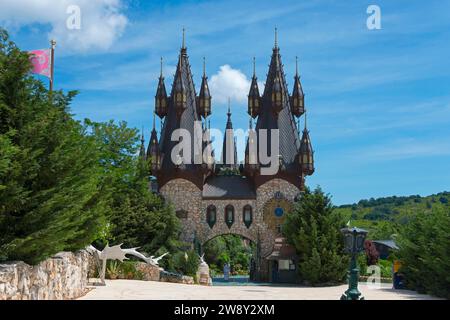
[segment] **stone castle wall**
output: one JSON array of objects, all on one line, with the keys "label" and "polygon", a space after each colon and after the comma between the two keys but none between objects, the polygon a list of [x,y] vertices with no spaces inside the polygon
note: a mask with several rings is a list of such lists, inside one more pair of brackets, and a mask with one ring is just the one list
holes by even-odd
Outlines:
[{"label": "stone castle wall", "polygon": [[59,253],[35,266],[31,266],[23,262],[11,262],[0,264],[0,300],[51,300],[74,299],[80,297],[86,293],[88,281],[88,273],[91,256],[86,251],[82,250],[76,253],[66,252]]},{"label": "stone castle wall", "polygon": [[[217,236],[225,234],[237,234],[255,242],[258,240],[258,233],[261,244],[261,254],[263,257],[269,255],[272,251],[276,232],[268,226],[264,219],[264,214],[272,214],[271,212],[267,213],[265,209],[270,201],[274,199],[276,191],[280,192],[284,200],[293,203],[295,198],[301,190],[287,181],[280,179],[273,179],[260,186],[256,191],[256,199],[239,200],[227,199],[214,199],[202,200],[202,191],[194,184],[184,179],[174,179],[163,186],[160,191],[162,195],[167,201],[173,205],[176,211],[185,211],[186,215],[180,218],[183,227],[182,236],[182,240],[191,243],[193,243],[195,233],[198,240],[203,244]],[[216,206],[216,222],[212,229],[207,223],[206,217],[207,208],[210,204]],[[235,208],[234,215],[234,224],[229,228],[225,222],[225,206],[231,205]],[[243,207],[249,205],[252,207],[253,221],[249,228],[244,224],[243,217]]]}]

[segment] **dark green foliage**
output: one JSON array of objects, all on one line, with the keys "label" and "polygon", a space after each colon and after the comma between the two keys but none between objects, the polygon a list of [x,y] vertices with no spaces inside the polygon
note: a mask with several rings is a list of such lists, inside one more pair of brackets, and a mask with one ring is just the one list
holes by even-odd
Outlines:
[{"label": "dark green foliage", "polygon": [[434,209],[430,213],[424,214],[418,214],[402,229],[397,241],[400,249],[397,255],[400,259],[402,263],[401,271],[405,276],[406,282],[409,287],[420,292],[433,294],[445,298],[450,299],[450,238],[449,234],[450,226],[450,209]]},{"label": "dark green foliage", "polygon": [[[138,139],[137,130],[128,128],[124,122],[117,124],[112,122],[106,123],[94,123],[87,120],[86,124],[100,147],[101,161],[103,172],[103,178],[111,194],[111,213],[110,223],[106,237],[111,245],[123,243],[124,247],[140,247],[140,252],[156,256],[168,252],[172,254],[179,250],[178,236],[180,228],[179,221],[173,209],[165,204],[161,197],[150,192],[147,168],[147,163],[137,156]],[[172,269],[170,255],[161,260],[161,266]]]},{"label": "dark green foliage", "polygon": [[308,188],[301,198],[296,204],[293,212],[289,213],[283,228],[283,233],[287,238],[289,242],[295,246],[299,259],[299,275],[302,280],[312,285],[342,283],[345,279],[349,261],[347,256],[343,254],[343,241],[340,229],[345,226],[345,221],[334,209],[329,196],[325,195],[319,187],[312,192]]},{"label": "dark green foliage", "polygon": [[59,251],[79,249],[94,241],[105,222],[107,196],[101,185],[101,171],[97,161],[98,153],[94,139],[86,137],[83,127],[70,116],[68,107],[76,92],[54,92],[51,97],[42,83],[29,75],[30,64],[27,53],[20,51],[8,38],[5,31],[0,30],[0,205],[0,259],[21,260],[34,264]]},{"label": "dark green foliage", "polygon": [[[19,50],[14,44],[8,41],[6,33],[0,29],[0,260],[22,260],[34,264],[62,250],[72,251],[83,248],[95,240],[96,247],[100,249],[108,240],[112,245],[123,242],[125,246],[140,246],[145,253],[156,255],[169,251],[174,254],[178,249],[177,243],[179,224],[173,210],[165,205],[161,198],[148,191],[147,163],[137,156],[138,140],[137,130],[128,128],[125,123],[96,123],[86,120],[83,125],[73,119],[68,108],[76,92],[63,93],[59,91],[50,94],[43,84],[30,76],[28,54]],[[165,257],[161,264],[169,263]]]},{"label": "dark green foliage", "polygon": [[200,262],[200,259],[197,253],[194,250],[184,251],[179,251],[173,255],[174,270],[179,273],[190,276],[195,276],[198,270]]},{"label": "dark green foliage", "polygon": [[204,245],[205,260],[209,265],[211,269],[218,273],[223,273],[223,268],[225,263],[229,263],[231,268],[231,273],[238,274],[249,274],[249,269],[250,261],[255,249],[254,244],[236,235],[224,235],[215,238],[207,242],[205,246]]}]

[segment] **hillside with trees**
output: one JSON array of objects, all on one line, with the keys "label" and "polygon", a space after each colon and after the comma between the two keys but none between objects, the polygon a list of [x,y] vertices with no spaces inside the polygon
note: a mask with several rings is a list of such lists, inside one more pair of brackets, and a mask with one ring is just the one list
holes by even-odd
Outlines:
[{"label": "hillside with trees", "polygon": [[398,232],[401,227],[406,225],[419,213],[428,214],[435,210],[445,210],[450,211],[450,192],[443,192],[436,194],[422,197],[418,195],[406,196],[393,196],[374,199],[361,200],[357,203],[339,206],[335,209],[347,219],[351,221],[351,225],[364,228],[369,231],[368,238],[380,240],[393,238]]}]

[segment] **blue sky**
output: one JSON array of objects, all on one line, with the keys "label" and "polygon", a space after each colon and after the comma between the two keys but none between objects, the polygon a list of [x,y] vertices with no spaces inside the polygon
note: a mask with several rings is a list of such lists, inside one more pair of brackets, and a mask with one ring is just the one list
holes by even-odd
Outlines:
[{"label": "blue sky", "polygon": [[[316,173],[306,181],[312,187],[318,185],[331,194],[335,204],[351,203],[364,198],[394,195],[429,194],[450,189],[450,2],[433,0],[427,1],[333,1],[329,0],[305,1],[214,1],[62,0],[57,2],[30,0],[2,0],[0,11],[0,24],[9,30],[12,38],[25,50],[45,48],[50,38],[57,39],[56,74],[55,87],[65,90],[81,90],[71,109],[78,119],[89,118],[97,121],[126,120],[132,127],[145,127],[146,138],[151,128],[154,97],[159,69],[159,57],[163,55],[166,84],[169,91],[181,41],[181,29],[185,26],[187,47],[196,86],[200,85],[202,70],[202,57],[206,57],[208,74],[213,96],[212,127],[223,129],[226,119],[226,97],[231,96],[234,127],[247,128],[246,96],[252,72],[252,56],[256,57],[256,72],[262,87],[264,82],[273,45],[274,26],[278,27],[281,52],[290,89],[295,71],[295,55],[299,56],[299,64],[308,112],[308,123],[315,152]],[[69,30],[64,26],[67,18],[66,8],[69,4],[79,4],[81,14],[81,30]],[[374,3],[381,8],[382,30],[368,30],[366,8]]]}]

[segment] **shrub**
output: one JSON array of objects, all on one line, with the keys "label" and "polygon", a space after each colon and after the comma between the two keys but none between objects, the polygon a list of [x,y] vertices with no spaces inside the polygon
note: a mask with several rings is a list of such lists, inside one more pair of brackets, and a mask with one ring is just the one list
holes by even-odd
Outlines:
[{"label": "shrub", "polygon": [[176,253],[173,258],[174,266],[175,271],[182,274],[190,276],[194,276],[197,272],[200,264],[200,260],[197,254],[194,250],[191,250],[183,252],[181,251]]},{"label": "shrub", "polygon": [[378,251],[377,251],[375,246],[372,241],[368,240],[366,240],[364,244],[366,259],[367,257],[367,265],[375,265],[378,263],[379,255]]},{"label": "shrub", "polygon": [[344,281],[348,265],[348,256],[343,253],[343,241],[340,229],[345,226],[345,221],[340,215],[335,212],[329,196],[324,194],[320,188],[318,188],[312,192],[308,188],[304,193],[300,199],[295,205],[293,212],[289,213],[283,226],[283,233],[289,242],[295,247],[299,260],[299,275],[302,280],[313,285],[340,283]]},{"label": "shrub", "polygon": [[439,208],[435,208],[430,212],[416,215],[410,222],[401,229],[397,242],[400,249],[397,254],[402,264],[400,271],[404,274],[406,283],[409,288],[416,290],[420,292],[433,294],[441,297],[450,298],[450,277],[448,272],[450,269],[450,238],[448,235],[450,228],[450,213],[447,209]]}]

